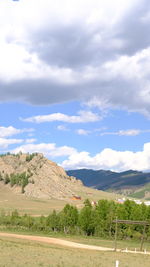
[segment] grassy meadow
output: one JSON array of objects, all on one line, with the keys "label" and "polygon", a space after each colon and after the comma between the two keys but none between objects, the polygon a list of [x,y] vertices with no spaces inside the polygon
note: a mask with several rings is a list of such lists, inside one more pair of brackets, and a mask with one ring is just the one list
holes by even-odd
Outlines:
[{"label": "grassy meadow", "polygon": [[43,244],[36,242],[0,237],[0,249],[1,253],[0,260],[0,266],[5,267],[10,266],[21,267],[25,266],[30,267],[38,266],[49,267],[101,267],[115,266],[115,261],[119,260],[120,264],[119,267],[150,267],[150,256],[148,255],[129,254],[123,253],[107,252],[103,252],[93,251],[81,249],[74,249],[58,246]]},{"label": "grassy meadow", "polygon": [[11,212],[16,209],[17,209],[20,214],[22,214],[26,213],[32,215],[48,215],[53,209],[57,210],[61,210],[65,205],[67,202],[60,200],[44,200],[27,198],[27,197],[20,193],[15,193],[7,186],[1,185],[0,188],[0,210],[4,209],[7,212]]},{"label": "grassy meadow", "polygon": [[75,190],[76,194],[81,196],[82,200],[70,200],[72,199],[60,200],[52,199],[46,200],[38,199],[34,199],[27,197],[19,192],[15,193],[12,188],[10,188],[7,184],[7,186],[2,183],[0,183],[0,210],[4,209],[6,212],[10,212],[16,209],[17,209],[20,214],[24,214],[24,213],[32,215],[47,215],[54,210],[58,211],[62,210],[66,203],[69,203],[78,207],[79,208],[83,206],[83,204],[84,200],[88,198],[88,199],[92,200],[97,201],[100,199],[114,199],[115,201],[116,196],[117,195],[113,194],[84,187],[83,188],[79,187],[75,188]]}]

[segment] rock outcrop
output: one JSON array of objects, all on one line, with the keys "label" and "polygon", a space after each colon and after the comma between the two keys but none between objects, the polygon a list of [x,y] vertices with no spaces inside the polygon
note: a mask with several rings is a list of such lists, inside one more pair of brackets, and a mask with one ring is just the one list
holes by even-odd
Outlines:
[{"label": "rock outcrop", "polygon": [[[58,199],[66,199],[70,198],[75,195],[74,188],[79,187],[83,187],[82,182],[73,177],[68,176],[62,167],[59,166],[55,163],[45,158],[42,154],[36,153],[30,155],[28,154],[20,154],[14,155],[5,155],[0,157],[0,174],[1,180],[5,183],[9,184],[15,192],[16,185],[12,185],[11,180],[11,176],[24,173],[27,175],[28,179],[26,184],[25,184],[22,192],[27,196],[37,198],[49,199],[53,198]],[[20,191],[21,193],[22,180],[17,185],[17,187],[20,186]]]}]

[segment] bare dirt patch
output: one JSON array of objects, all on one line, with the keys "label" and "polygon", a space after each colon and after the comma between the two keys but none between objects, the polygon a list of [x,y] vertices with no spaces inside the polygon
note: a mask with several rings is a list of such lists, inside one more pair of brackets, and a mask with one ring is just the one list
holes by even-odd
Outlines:
[{"label": "bare dirt patch", "polygon": [[86,249],[92,250],[107,251],[113,251],[113,249],[111,248],[102,247],[91,245],[82,244],[73,242],[60,239],[56,238],[44,237],[38,236],[22,235],[18,234],[4,233],[0,233],[0,236],[5,237],[17,238],[22,239],[33,241],[43,242],[45,243],[54,244],[58,245],[65,246],[73,248]]}]

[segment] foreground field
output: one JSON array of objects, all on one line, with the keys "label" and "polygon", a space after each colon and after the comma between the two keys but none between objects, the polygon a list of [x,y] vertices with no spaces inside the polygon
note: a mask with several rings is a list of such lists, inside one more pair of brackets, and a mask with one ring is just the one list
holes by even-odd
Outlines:
[{"label": "foreground field", "polygon": [[[68,235],[70,234],[65,235],[64,233],[56,233],[52,232],[46,233],[35,231],[20,230],[13,228],[9,228],[2,226],[0,228],[0,236],[1,234],[1,233],[23,235],[35,236],[62,239],[68,241],[85,244],[88,245],[104,247],[112,249],[114,249],[114,239],[103,239],[99,237],[90,236],[72,235]],[[129,250],[135,251],[135,247],[138,253],[139,250],[140,252],[140,247],[141,241],[139,240],[117,240],[117,249],[121,250],[125,250],[126,248]],[[145,250],[150,253],[150,242],[145,240],[143,246],[143,251]]]},{"label": "foreground field", "polygon": [[150,267],[150,256],[148,255],[129,254],[121,253],[108,252],[98,251],[92,251],[84,249],[75,249],[63,247],[56,245],[47,244],[39,243],[31,241],[14,239],[9,237],[0,237],[0,249],[1,253],[0,262],[0,266],[3,267],[11,266],[20,267],[26,266],[29,267],[34,266],[55,267],[79,267],[83,266],[88,267],[102,267],[115,266],[115,261],[118,260],[120,261],[120,267]]},{"label": "foreground field", "polygon": [[114,194],[109,193],[92,189],[90,188],[83,187],[83,190],[78,191],[78,188],[75,188],[76,193],[81,196],[82,200],[70,200],[72,199],[60,200],[53,199],[47,200],[33,199],[29,198],[24,195],[20,193],[14,193],[14,192],[8,185],[4,185],[1,181],[0,183],[0,210],[4,208],[6,212],[10,212],[14,210],[15,209],[17,209],[20,214],[22,214],[26,213],[32,215],[47,215],[54,209],[59,211],[63,209],[67,202],[68,203],[75,205],[79,208],[82,207],[84,200],[88,198],[91,200],[99,201],[97,200],[102,199],[113,199],[115,200],[116,195]]}]

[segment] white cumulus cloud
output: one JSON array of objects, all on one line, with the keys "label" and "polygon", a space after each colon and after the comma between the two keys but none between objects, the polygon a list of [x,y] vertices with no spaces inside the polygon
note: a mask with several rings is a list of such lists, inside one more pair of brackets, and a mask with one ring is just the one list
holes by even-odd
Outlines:
[{"label": "white cumulus cloud", "polygon": [[6,127],[0,126],[0,138],[7,137],[11,137],[9,136],[20,134],[25,132],[29,132],[29,133],[34,131],[34,129],[18,129],[12,126]]},{"label": "white cumulus cloud", "polygon": [[8,148],[9,145],[18,144],[23,143],[24,140],[22,139],[12,139],[0,138],[0,147],[1,149],[5,149]]},{"label": "white cumulus cloud", "polygon": [[90,111],[86,111],[82,110],[78,112],[79,115],[70,116],[62,113],[55,113],[47,115],[40,115],[27,118],[23,119],[22,120],[26,122],[39,123],[47,122],[60,121],[70,123],[82,123],[93,122],[101,120],[102,116],[101,118],[98,114],[96,114]]},{"label": "white cumulus cloud", "polygon": [[55,158],[57,157],[68,156],[76,152],[76,151],[77,150],[72,147],[67,146],[63,146],[57,147],[55,143],[41,143],[39,144],[23,144],[23,145],[16,148],[11,151],[11,152],[15,153],[19,153],[21,151],[23,153],[32,153],[36,152],[43,153],[45,156]]},{"label": "white cumulus cloud", "polygon": [[142,171],[146,171],[150,170],[150,143],[145,143],[142,151],[133,152],[131,151],[118,151],[108,148],[107,148],[103,150],[99,153],[92,157],[89,153],[85,151],[79,152],[74,153],[67,158],[69,159],[62,161],[62,166],[66,169],[77,169],[82,168],[103,169],[107,169],[115,171],[122,171],[131,169],[136,170]]},{"label": "white cumulus cloud", "polygon": [[[66,159],[59,163],[63,168],[68,169],[76,169],[85,168],[99,170],[97,169],[102,169],[116,171],[123,171],[131,169],[141,171],[150,171],[150,143],[144,143],[143,150],[135,152],[131,151],[119,151],[108,148],[105,149],[93,156],[89,152],[85,151],[80,151],[82,152],[77,151],[74,147],[64,146],[58,146],[54,143],[40,143],[38,144],[24,144],[10,151],[13,153],[17,153],[21,151],[24,153],[31,153],[36,152],[43,153],[47,157],[54,159],[58,162],[57,158],[62,157],[66,157]],[[6,148],[10,144],[22,142],[22,140],[0,140],[0,147]]]},{"label": "white cumulus cloud", "polygon": [[77,129],[76,132],[78,135],[87,135],[91,132],[89,130],[81,129]]}]

